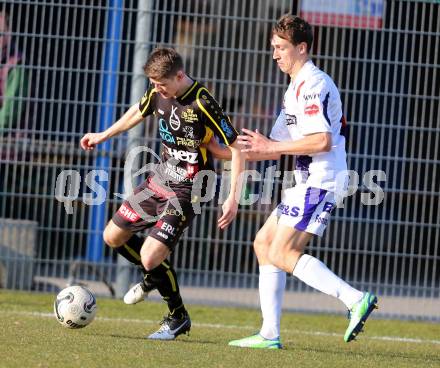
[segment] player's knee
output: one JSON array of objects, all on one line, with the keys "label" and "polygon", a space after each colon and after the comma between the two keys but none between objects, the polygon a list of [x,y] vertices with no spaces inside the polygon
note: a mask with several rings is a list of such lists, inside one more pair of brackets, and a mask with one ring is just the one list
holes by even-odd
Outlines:
[{"label": "player's knee", "polygon": [[269,249],[267,253],[267,257],[270,263],[275,266],[279,268],[283,268],[284,264],[284,254],[277,247],[271,246]]},{"label": "player's knee", "polygon": [[157,267],[161,262],[158,262],[153,256],[144,254],[143,255],[141,251],[141,261],[143,266],[146,271],[150,271]]},{"label": "player's knee", "polygon": [[150,271],[159,266],[162,261],[155,253],[150,251],[148,247],[143,246],[141,249],[140,256],[141,254],[141,261],[143,266],[146,271]]},{"label": "player's knee", "polygon": [[269,243],[266,234],[261,232],[258,232],[255,239],[253,243],[254,250],[258,258],[263,257],[267,257],[267,253],[269,245]]},{"label": "player's knee", "polygon": [[105,243],[106,244],[111,247],[114,248],[119,247],[121,244],[118,238],[112,230],[107,227],[106,227],[103,233],[103,239]]}]

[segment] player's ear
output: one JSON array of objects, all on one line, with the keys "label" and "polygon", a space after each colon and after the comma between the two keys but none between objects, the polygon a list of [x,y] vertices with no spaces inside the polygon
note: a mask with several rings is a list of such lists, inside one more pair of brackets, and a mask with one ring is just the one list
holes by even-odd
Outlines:
[{"label": "player's ear", "polygon": [[181,70],[179,70],[176,75],[177,80],[179,81],[183,80],[185,75],[183,71]]},{"label": "player's ear", "polygon": [[302,42],[298,45],[300,54],[303,55],[307,53],[307,44],[306,42]]}]

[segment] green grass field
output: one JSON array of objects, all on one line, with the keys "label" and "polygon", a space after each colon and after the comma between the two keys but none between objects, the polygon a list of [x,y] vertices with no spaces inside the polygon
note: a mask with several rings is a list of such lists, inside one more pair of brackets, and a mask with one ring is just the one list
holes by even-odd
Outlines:
[{"label": "green grass field", "polygon": [[0,290],[0,367],[189,367],[376,367],[440,367],[440,325],[428,323],[375,320],[373,316],[366,325],[366,330],[357,341],[347,344],[341,339],[347,324],[346,318],[338,316],[285,313],[282,322],[282,339],[285,349],[278,351],[234,348],[227,345],[228,340],[242,337],[257,331],[260,325],[260,311],[242,309],[189,306],[193,327],[190,336],[181,336],[174,342],[157,342],[144,339],[145,335],[155,330],[166,308],[162,303],[147,302],[132,306],[125,306],[121,300],[98,299],[98,312],[96,320],[84,329],[72,330],[64,328],[56,321],[52,311],[53,295],[7,292]]}]

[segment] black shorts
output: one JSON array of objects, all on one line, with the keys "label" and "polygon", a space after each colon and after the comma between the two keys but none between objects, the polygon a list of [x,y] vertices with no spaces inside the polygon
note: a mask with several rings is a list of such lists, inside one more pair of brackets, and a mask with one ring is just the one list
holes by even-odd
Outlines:
[{"label": "black shorts", "polygon": [[195,216],[191,200],[191,187],[173,187],[173,189],[156,182],[153,177],[148,177],[146,181],[140,185],[134,190],[134,194],[124,201],[120,208],[113,216],[112,221],[121,228],[135,233],[150,228],[149,236],[164,243],[172,252],[183,232],[190,224]]}]

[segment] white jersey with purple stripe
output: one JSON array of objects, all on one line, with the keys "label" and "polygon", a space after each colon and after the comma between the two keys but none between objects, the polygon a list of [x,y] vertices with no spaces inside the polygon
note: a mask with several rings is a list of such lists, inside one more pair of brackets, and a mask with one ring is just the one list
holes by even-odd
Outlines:
[{"label": "white jersey with purple stripe", "polygon": [[307,155],[297,156],[295,171],[296,184],[304,184],[308,187],[319,188],[342,195],[346,189],[347,181],[347,170],[345,144],[345,138],[342,131],[345,126],[345,120],[343,116],[341,99],[336,86],[329,76],[314,65],[312,61],[307,61],[289,85],[284,97],[283,107],[269,136],[276,141],[296,141],[310,134],[326,132],[331,134],[332,144],[331,151]]}]

